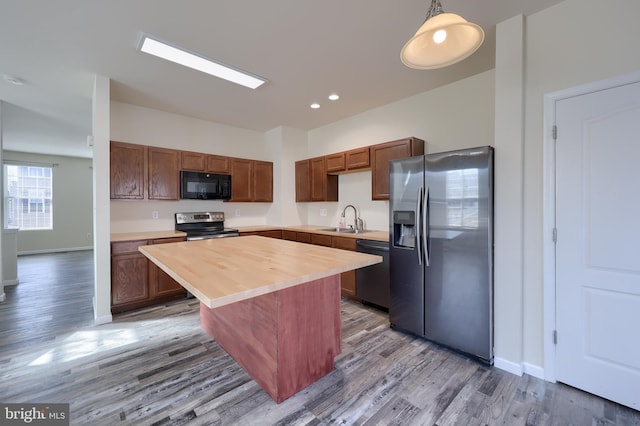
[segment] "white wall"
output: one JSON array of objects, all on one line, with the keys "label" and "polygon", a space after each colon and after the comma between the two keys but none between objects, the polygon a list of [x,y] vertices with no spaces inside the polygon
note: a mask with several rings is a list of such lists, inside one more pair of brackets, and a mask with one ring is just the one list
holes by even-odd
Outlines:
[{"label": "white wall", "polygon": [[[3,157],[2,150],[3,152],[3,136],[2,125],[3,119],[2,108],[4,102],[0,101],[0,164],[2,163]],[[3,269],[2,262],[0,262],[0,302],[5,301],[6,295],[4,290],[4,286],[2,278],[3,276]],[[3,225],[4,223],[4,217],[2,212],[4,211],[4,201],[0,201],[0,220]],[[0,188],[4,188],[4,181],[3,174],[5,173],[0,173]],[[0,231],[0,259],[2,256],[2,234]],[[3,195],[2,200],[5,199]]]},{"label": "white wall", "polygon": [[[265,142],[265,134],[169,113],[112,101],[111,106],[111,140],[146,145],[276,162],[278,152],[272,149],[273,145]],[[272,209],[280,209],[278,203],[231,203],[220,201],[182,200],[178,201],[130,200],[111,201],[111,233],[163,230],[174,229],[174,213],[181,211],[225,211],[225,225],[230,226],[257,225],[264,224]],[[152,219],[152,211],[158,211],[158,219]]]},{"label": "white wall", "polygon": [[[318,156],[413,136],[425,140],[425,151],[430,153],[493,144],[494,136],[494,71],[490,70],[467,79],[384,106],[314,130],[309,132],[308,157]],[[355,205],[370,229],[388,230],[388,201],[371,201],[371,171],[339,176],[339,203],[308,203],[308,223],[329,226],[337,225],[339,214],[347,204]],[[320,216],[320,209],[327,209],[327,217]],[[347,213],[348,221],[352,213]]]},{"label": "white wall", "polygon": [[636,20],[640,14],[640,3],[636,0],[613,0],[606,2],[606,7],[602,9],[603,3],[596,0],[567,0],[562,3],[531,16],[526,21],[525,78],[524,169],[524,272],[523,276],[524,302],[523,318],[524,350],[524,362],[543,366],[544,343],[550,344],[550,336],[543,336],[543,294],[542,251],[543,237],[552,231],[542,228],[543,202],[543,135],[551,129],[543,129],[543,99],[545,94],[604,79],[640,71],[640,57],[638,50],[640,30]]},{"label": "white wall", "polygon": [[56,156],[9,151],[5,151],[3,155],[5,160],[20,162],[48,164],[53,164],[52,172],[53,184],[53,230],[31,230],[18,232],[18,253],[23,254],[58,251],[79,250],[92,249],[93,243],[92,197],[93,192],[92,183],[92,159],[83,158]]}]

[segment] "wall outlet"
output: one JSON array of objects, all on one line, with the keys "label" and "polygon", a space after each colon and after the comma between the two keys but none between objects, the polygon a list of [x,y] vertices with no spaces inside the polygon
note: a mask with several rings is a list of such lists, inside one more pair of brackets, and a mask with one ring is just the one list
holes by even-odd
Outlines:
[{"label": "wall outlet", "polygon": [[235,209],[235,217],[240,217],[240,209]]},{"label": "wall outlet", "polygon": [[325,217],[327,216],[327,209],[320,209],[320,216]]},{"label": "wall outlet", "polygon": [[152,218],[154,219],[158,219],[159,215],[159,212],[157,211],[152,211]]}]

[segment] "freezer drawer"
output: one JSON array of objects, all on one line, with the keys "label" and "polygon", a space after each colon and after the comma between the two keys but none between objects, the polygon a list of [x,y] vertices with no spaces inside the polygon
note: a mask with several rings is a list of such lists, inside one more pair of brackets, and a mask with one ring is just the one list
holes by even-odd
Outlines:
[{"label": "freezer drawer", "polygon": [[356,293],[357,297],[364,301],[388,310],[389,306],[390,293],[389,282],[389,244],[385,242],[374,241],[370,240],[357,240],[356,245],[356,251],[371,254],[378,255],[383,258],[384,262],[356,270]]}]

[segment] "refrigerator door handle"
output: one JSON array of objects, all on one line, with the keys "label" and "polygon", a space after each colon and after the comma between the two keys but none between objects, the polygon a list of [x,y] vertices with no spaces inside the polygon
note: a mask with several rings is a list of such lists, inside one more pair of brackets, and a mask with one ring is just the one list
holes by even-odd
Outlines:
[{"label": "refrigerator door handle", "polygon": [[421,186],[418,191],[418,196],[416,206],[416,250],[418,258],[418,264],[422,266],[422,259],[423,257],[421,247],[421,218],[420,220],[421,213],[421,209],[423,201],[423,189]]},{"label": "refrigerator door handle", "polygon": [[422,215],[423,237],[423,243],[425,255],[424,256],[426,266],[429,266],[430,260],[429,237],[430,224],[429,223],[429,187],[426,187],[425,194],[423,198]]}]

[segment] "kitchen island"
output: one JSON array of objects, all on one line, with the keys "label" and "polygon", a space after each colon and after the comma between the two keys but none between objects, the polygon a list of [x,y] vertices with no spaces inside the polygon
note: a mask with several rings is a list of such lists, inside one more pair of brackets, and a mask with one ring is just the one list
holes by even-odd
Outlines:
[{"label": "kitchen island", "polygon": [[151,246],[141,246],[138,250],[200,300],[200,324],[210,336],[218,342],[278,404],[332,371],[334,367],[334,359],[341,350],[340,273],[382,262],[382,258],[378,256],[257,236],[239,237],[183,242]]}]

